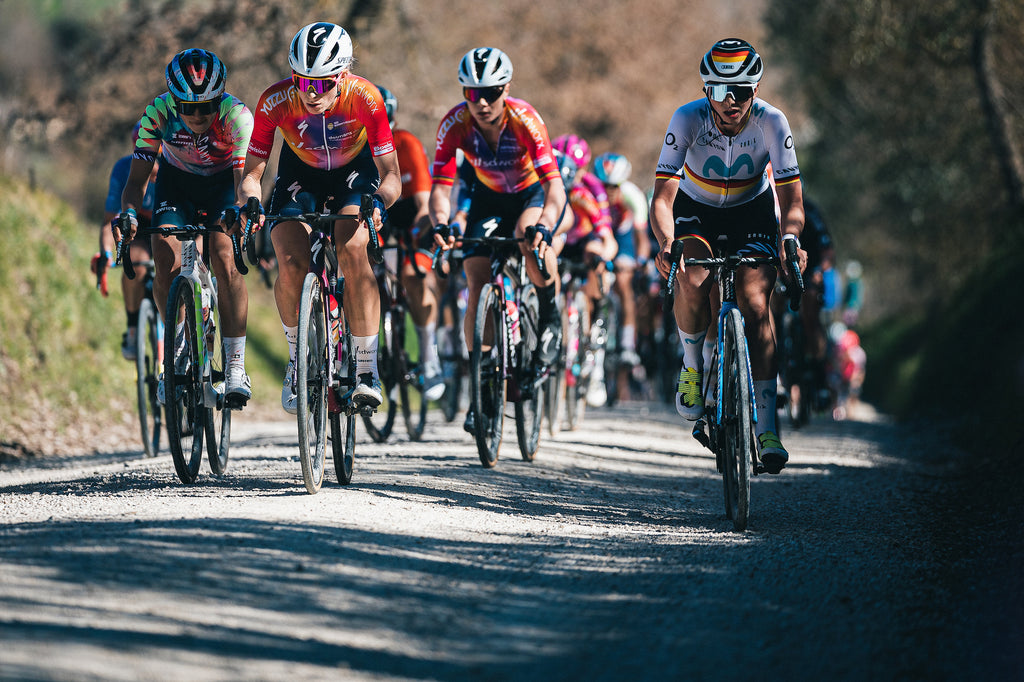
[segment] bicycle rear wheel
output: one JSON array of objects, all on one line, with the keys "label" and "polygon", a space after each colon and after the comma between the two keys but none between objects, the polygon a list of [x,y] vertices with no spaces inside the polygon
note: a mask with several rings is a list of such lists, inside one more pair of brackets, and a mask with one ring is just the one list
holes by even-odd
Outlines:
[{"label": "bicycle rear wheel", "polygon": [[445,382],[445,392],[441,399],[440,404],[445,419],[448,423],[454,420],[460,409],[463,382],[466,372],[466,364],[462,334],[462,319],[455,297],[447,297],[442,312],[444,325],[438,330],[438,341],[440,361]]},{"label": "bicycle rear wheel", "polygon": [[568,430],[575,430],[583,420],[586,406],[586,396],[589,385],[590,370],[586,367],[589,344],[588,333],[590,322],[588,303],[583,292],[578,290],[573,293],[568,314],[568,332],[566,336],[566,407]]},{"label": "bicycle rear wheel", "polygon": [[[343,411],[329,413],[332,449],[335,471],[339,484],[347,485],[351,482],[354,466],[356,420],[355,415]],[[351,332],[343,318],[344,332],[340,342],[344,343],[342,356],[344,365],[343,372],[344,376],[355,377],[355,357],[352,349]]]},{"label": "bicycle rear wheel", "polygon": [[[568,341],[559,354],[557,362],[550,369],[550,373],[545,386],[543,407],[549,435],[553,436],[560,432],[563,407],[565,402]],[[569,340],[569,329],[568,312],[563,305],[561,312],[562,328],[562,338]]]},{"label": "bicycle rear wheel", "polygon": [[753,459],[753,413],[747,344],[744,334],[743,320],[739,310],[734,308],[727,312],[724,327],[723,384],[721,393],[723,412],[724,437],[722,441],[723,453],[723,478],[726,516],[733,521],[734,531],[746,530],[749,514],[750,479]]},{"label": "bicycle rear wheel", "polygon": [[320,281],[314,273],[308,273],[304,281],[299,307],[298,341],[296,351],[296,380],[299,456],[303,479],[307,492],[314,494],[318,492],[323,482],[327,431],[328,350],[327,335],[327,326]]},{"label": "bicycle rear wheel", "polygon": [[[477,308],[474,328],[473,349],[470,359],[471,408],[474,414],[474,434],[480,459],[483,466],[489,468],[495,466],[498,456],[502,435],[506,389],[504,365],[506,338],[505,333],[504,298],[500,290],[489,283],[482,290]],[[489,349],[483,350],[484,343],[490,343]],[[491,330],[490,339],[486,334]]]},{"label": "bicycle rear wheel", "polygon": [[[386,306],[381,316],[381,326],[378,353],[378,365],[382,390],[382,403],[373,414],[363,414],[362,418],[367,431],[374,442],[384,442],[391,435],[397,414],[399,395],[399,386],[402,377],[401,358],[395,355],[396,330],[404,335],[404,319],[400,320],[391,306]],[[387,297],[382,292],[382,302],[386,305]]]},{"label": "bicycle rear wheel", "polygon": [[405,346],[406,330],[406,315],[404,309],[396,309],[392,339],[394,345],[392,352],[399,377],[399,399],[407,432],[411,441],[420,441],[423,436],[429,401],[423,396],[423,376],[422,349],[420,353],[420,372],[411,371],[409,356]]},{"label": "bicycle rear wheel", "polygon": [[144,298],[140,306],[136,337],[137,400],[142,440],[146,456],[153,457],[159,455],[162,425],[162,409],[157,398],[159,344],[161,340],[158,336],[158,313],[152,299]]},{"label": "bicycle rear wheel", "polygon": [[232,411],[224,408],[224,396],[226,376],[226,362],[219,316],[219,307],[211,305],[209,312],[211,322],[205,340],[207,351],[210,355],[211,365],[211,383],[218,388],[215,395],[208,395],[209,400],[205,410],[205,429],[207,453],[212,473],[218,476],[223,475],[227,470],[230,445],[231,419]]},{"label": "bicycle rear wheel", "polygon": [[544,382],[537,380],[537,372],[532,358],[533,348],[539,336],[539,319],[537,293],[533,285],[528,285],[524,288],[520,313],[520,322],[523,340],[518,357],[519,367],[516,372],[516,379],[519,384],[520,399],[515,402],[516,429],[519,448],[524,461],[533,461],[538,449],[544,401]]},{"label": "bicycle rear wheel", "polygon": [[168,442],[177,475],[183,483],[189,484],[195,481],[202,461],[205,426],[205,413],[202,401],[202,379],[199,355],[195,300],[192,281],[178,276],[172,283],[168,300],[164,360],[165,407],[167,418]]}]

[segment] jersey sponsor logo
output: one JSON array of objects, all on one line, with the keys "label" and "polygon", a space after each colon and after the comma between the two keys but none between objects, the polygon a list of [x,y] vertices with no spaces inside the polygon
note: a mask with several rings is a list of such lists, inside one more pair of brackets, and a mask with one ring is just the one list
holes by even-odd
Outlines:
[{"label": "jersey sponsor logo", "polygon": [[300,137],[304,135],[310,124],[306,121],[301,121],[296,127],[299,132]]},{"label": "jersey sponsor logo", "polygon": [[297,182],[293,182],[292,184],[288,186],[287,191],[291,192],[292,201],[297,201],[297,195],[302,189],[301,185]]},{"label": "jersey sponsor logo", "polygon": [[531,136],[535,144],[539,147],[544,145],[544,139],[541,128],[542,124],[534,117],[529,115],[528,111],[524,106],[517,109],[513,109],[513,112],[516,117],[523,121],[524,125]]},{"label": "jersey sponsor logo", "polygon": [[754,175],[755,169],[753,160],[749,154],[741,154],[731,166],[727,167],[722,159],[718,157],[712,157],[708,159],[703,168],[702,175],[709,178],[713,172],[718,174],[718,177],[725,178],[731,178],[736,176],[738,171],[746,167],[750,175]]},{"label": "jersey sponsor logo", "polygon": [[388,144],[379,145],[372,148],[372,154],[376,156],[382,155],[394,151],[394,146],[390,143],[386,143]]},{"label": "jersey sponsor logo", "polygon": [[[285,101],[288,98],[287,91],[281,91],[268,98],[260,109],[260,113],[267,116],[275,107]],[[295,89],[293,87],[289,89]]]},{"label": "jersey sponsor logo", "polygon": [[792,149],[794,146],[794,141],[792,135],[789,135],[784,142],[784,147],[787,149]]},{"label": "jersey sponsor logo", "polygon": [[465,120],[467,110],[465,108],[461,108],[452,115],[446,118],[441,124],[438,130],[436,141],[439,145],[453,126]]},{"label": "jersey sponsor logo", "polygon": [[501,221],[499,218],[490,218],[482,224],[482,229],[483,227],[485,237],[489,237],[500,227]]},{"label": "jersey sponsor logo", "polygon": [[776,170],[775,169],[774,176],[779,177],[794,174],[799,172],[798,166],[793,166],[785,168]]},{"label": "jersey sponsor logo", "polygon": [[675,219],[675,225],[691,223],[701,224],[700,216],[682,216]]},{"label": "jersey sponsor logo", "polygon": [[354,171],[348,175],[346,179],[346,182],[349,189],[353,188],[354,184],[359,176],[359,171]]}]

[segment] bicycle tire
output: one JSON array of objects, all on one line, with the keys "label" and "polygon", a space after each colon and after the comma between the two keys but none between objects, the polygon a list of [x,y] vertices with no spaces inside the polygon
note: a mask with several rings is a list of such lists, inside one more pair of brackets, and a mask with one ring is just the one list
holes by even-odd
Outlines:
[{"label": "bicycle tire", "polygon": [[[329,415],[331,432],[332,452],[336,476],[340,485],[350,485],[354,469],[356,420],[355,415],[347,412],[334,412]],[[355,375],[355,357],[352,349],[351,332],[343,316],[342,323],[344,330],[342,339],[345,368],[344,375],[351,377]]]},{"label": "bicycle tire", "polygon": [[571,298],[572,308],[569,318],[569,335],[566,342],[567,351],[566,398],[567,429],[571,431],[576,430],[582,422],[586,411],[586,396],[589,385],[589,372],[584,374],[586,361],[585,357],[589,346],[589,335],[590,317],[587,299],[582,291],[575,290]]},{"label": "bicycle tire", "polygon": [[227,472],[229,454],[232,411],[224,408],[224,396],[226,377],[226,354],[224,350],[222,332],[219,316],[219,309],[215,292],[211,299],[209,314],[215,323],[212,328],[213,332],[206,340],[207,348],[211,361],[211,381],[215,386],[219,385],[220,389],[217,393],[216,404],[205,407],[205,429],[207,454],[212,474],[219,476],[223,475]]},{"label": "bicycle tire", "polygon": [[304,281],[299,305],[298,338],[296,350],[296,373],[297,415],[300,466],[307,493],[316,494],[323,483],[327,434],[328,348],[327,335],[327,324],[320,281],[316,274],[308,273]]},{"label": "bicycle tire", "polygon": [[733,521],[734,531],[744,531],[748,524],[750,500],[750,481],[753,459],[753,409],[748,352],[742,316],[738,309],[734,308],[727,312],[724,323],[724,340],[722,401],[724,429],[723,448],[723,483],[727,518]]},{"label": "bicycle tire", "polygon": [[[411,441],[420,441],[423,437],[429,402],[423,395],[423,376],[421,371],[413,373],[408,353],[405,346],[406,332],[406,311],[402,308],[396,308],[393,321],[394,327],[392,337],[392,356],[395,360],[396,369],[399,379],[399,400],[406,429]],[[419,368],[423,367],[421,350]]]},{"label": "bicycle tire", "polygon": [[[387,305],[389,298],[382,289],[382,303],[385,307],[381,317],[380,340],[378,348],[378,366],[380,373],[382,403],[373,414],[363,414],[362,418],[367,431],[373,441],[379,443],[385,442],[392,433],[397,414],[402,369],[399,365],[401,359],[395,356],[394,349],[396,322],[396,317],[391,306]],[[404,331],[404,324],[400,323],[396,325]]]},{"label": "bicycle tire", "polygon": [[[166,310],[164,365],[165,410],[167,418],[168,443],[177,475],[183,483],[190,484],[195,482],[202,460],[205,429],[205,416],[201,398],[202,382],[197,343],[195,300],[192,281],[178,276],[172,283]],[[181,349],[175,349],[179,326],[177,322],[180,313],[183,341]],[[176,364],[183,368],[180,374],[175,373]],[[176,358],[176,350],[181,358]]]},{"label": "bicycle tire", "polygon": [[445,421],[451,423],[459,412],[463,380],[466,374],[466,360],[464,354],[464,343],[462,339],[462,321],[457,302],[453,297],[449,297],[444,306],[442,319],[450,319],[450,326],[446,325],[439,329],[438,336],[440,361],[445,382],[445,392],[441,399],[440,404]]},{"label": "bicycle tire", "polygon": [[[515,415],[517,438],[522,460],[533,462],[538,450],[544,401],[544,382],[533,381],[536,374],[533,356],[533,345],[539,337],[539,318],[537,294],[533,285],[527,285],[522,291],[520,312],[520,325],[522,329],[522,340],[518,357],[519,366],[516,372],[519,387],[520,399],[515,402]],[[528,382],[534,386],[523,385]]]},{"label": "bicycle tire", "polygon": [[144,446],[144,452],[147,457],[154,457],[159,455],[162,426],[162,409],[157,399],[159,345],[158,328],[158,313],[152,299],[144,298],[140,306],[136,337],[137,401],[142,442]]},{"label": "bicycle tire", "polygon": [[[549,436],[555,436],[560,432],[562,415],[565,402],[567,355],[567,344],[564,344],[558,359],[552,368],[546,384],[544,395],[544,416],[547,422]],[[561,307],[562,339],[569,339],[569,330],[568,313],[564,305]]]},{"label": "bicycle tire", "polygon": [[[506,353],[506,341],[505,306],[503,293],[491,283],[482,288],[475,316],[473,349],[470,359],[470,376],[472,403],[474,414],[474,436],[481,463],[486,468],[494,467],[498,458],[502,437],[506,391],[504,360]],[[485,354],[482,348],[487,337],[485,333],[489,322],[493,331],[490,349]]]}]

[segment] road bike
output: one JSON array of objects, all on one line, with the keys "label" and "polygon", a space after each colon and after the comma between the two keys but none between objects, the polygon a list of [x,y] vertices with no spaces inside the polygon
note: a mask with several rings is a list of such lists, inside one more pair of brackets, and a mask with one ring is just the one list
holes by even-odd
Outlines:
[{"label": "road bike", "polygon": [[[295,380],[300,467],[307,492],[315,495],[322,486],[325,470],[326,444],[330,440],[335,470],[339,484],[348,485],[352,479],[355,451],[356,415],[369,416],[375,408],[358,405],[352,400],[357,381],[351,331],[344,310],[345,276],[340,272],[333,237],[334,223],[339,220],[351,220],[357,216],[307,212],[295,215],[266,215],[266,221],[300,221],[310,226],[310,265],[302,287],[299,305],[298,336],[295,363]],[[379,263],[382,257],[379,239],[372,220],[373,206],[371,195],[363,195],[358,219],[369,229],[368,257],[373,265]],[[246,209],[248,217],[260,214],[258,199],[251,197]]]},{"label": "road bike", "polygon": [[[163,376],[168,442],[177,475],[184,484],[196,482],[205,447],[212,473],[218,477],[226,472],[229,454],[232,410],[241,408],[245,403],[225,401],[224,388],[226,363],[220,321],[217,283],[210,269],[209,249],[200,252],[196,239],[224,230],[223,224],[233,224],[234,216],[212,216],[204,211],[197,211],[194,224],[182,226],[152,226],[138,231],[140,235],[175,236],[181,243],[181,270],[171,283],[165,313],[164,329]],[[120,239],[118,245],[117,262],[121,264],[128,279],[135,277],[133,264],[128,256],[128,239]],[[242,248],[236,235],[231,235],[235,267],[244,275],[248,271],[242,259]],[[122,235],[128,234],[129,226],[126,216],[119,225]]]},{"label": "road bike", "polygon": [[[405,290],[400,278],[400,269],[405,259],[410,256],[418,276],[425,276],[416,264],[414,251],[410,253],[400,241],[392,241],[385,245],[382,262],[374,267],[381,303],[381,327],[378,363],[382,388],[383,401],[377,412],[378,417],[364,415],[363,419],[367,432],[375,442],[385,442],[392,432],[399,406],[411,441],[419,441],[423,438],[429,401],[424,398],[424,377],[421,363],[413,362],[406,347],[406,336],[409,307]],[[421,348],[420,359],[424,355]]]},{"label": "road bike", "polygon": [[[468,391],[469,356],[465,338],[463,321],[467,311],[468,295],[464,274],[456,267],[457,272],[449,278],[448,284],[441,298],[438,331],[438,353],[445,384],[445,391],[439,403],[444,417],[447,422],[453,421],[460,410],[463,397]],[[451,263],[458,261],[459,254],[452,254]]]},{"label": "road bike", "polygon": [[[495,466],[502,440],[506,401],[514,403],[517,438],[521,456],[526,461],[534,461],[538,448],[546,384],[551,374],[551,367],[542,365],[534,355],[540,332],[537,290],[526,276],[526,263],[517,247],[519,242],[534,240],[529,227],[525,238],[503,237],[457,238],[460,244],[484,244],[491,248],[491,280],[483,286],[474,315],[473,343],[469,367],[473,433],[481,463],[487,469]],[[545,271],[537,249],[533,251],[541,272]],[[443,275],[439,262],[439,253],[435,253],[435,270]],[[447,239],[447,232],[441,227],[441,238]]]},{"label": "road bike", "polygon": [[[759,459],[755,445],[756,409],[748,346],[744,331],[744,320],[737,304],[735,285],[735,271],[741,266],[764,267],[779,267],[778,256],[742,256],[726,252],[722,242],[716,245],[715,256],[710,258],[688,258],[683,261],[684,267],[703,267],[715,270],[722,301],[717,321],[718,336],[710,367],[704,372],[709,379],[702,388],[706,414],[695,422],[692,431],[693,437],[715,454],[717,469],[722,476],[726,516],[733,521],[734,530],[743,531],[747,528],[750,506],[750,478],[767,471]],[[793,240],[784,240],[790,276],[797,284],[792,290],[802,289],[802,280],[797,263],[796,245]],[[683,240],[675,240],[671,250],[671,265],[666,288],[671,297],[683,250]]]}]

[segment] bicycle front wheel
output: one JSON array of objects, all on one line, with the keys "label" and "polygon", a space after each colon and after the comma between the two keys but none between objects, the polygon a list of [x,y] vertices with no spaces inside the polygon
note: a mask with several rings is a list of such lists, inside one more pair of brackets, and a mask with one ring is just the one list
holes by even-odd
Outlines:
[{"label": "bicycle front wheel", "polygon": [[404,422],[411,441],[421,441],[423,436],[429,401],[423,396],[423,352],[420,350],[420,372],[413,372],[410,367],[410,359],[405,346],[406,328],[406,317],[404,309],[396,309],[392,339],[392,355],[399,378],[399,397]]},{"label": "bicycle front wheel", "polygon": [[[544,415],[548,425],[548,434],[553,436],[560,432],[563,407],[565,401],[568,343],[566,342],[561,351],[555,364],[551,369],[549,377],[546,382],[544,394]],[[563,305],[561,312],[562,330],[562,339],[569,340],[569,329],[568,312]]]},{"label": "bicycle front wheel", "polygon": [[462,320],[456,298],[451,296],[442,308],[444,325],[438,329],[438,341],[440,360],[445,383],[445,392],[441,399],[440,404],[446,423],[454,420],[459,410],[466,364],[464,353],[464,343],[462,331]]},{"label": "bicycle front wheel", "polygon": [[[356,421],[356,416],[345,411],[331,412],[330,419],[332,451],[336,475],[340,485],[347,485],[351,482],[354,466]],[[350,377],[355,376],[355,357],[352,349],[351,332],[343,318],[344,332],[343,337],[339,342],[343,343],[343,350],[342,355],[344,366],[344,376]]]},{"label": "bicycle front wheel", "polygon": [[329,368],[328,359],[327,326],[320,281],[314,273],[308,273],[305,279],[300,299],[299,310],[298,339],[296,351],[296,383],[299,456],[303,479],[307,492],[314,494],[318,492],[323,482],[327,432],[327,397]]},{"label": "bicycle front wheel", "polygon": [[519,385],[520,398],[515,403],[515,412],[518,444],[523,460],[532,462],[537,454],[544,401],[544,382],[537,381],[537,372],[532,356],[533,348],[529,347],[539,336],[539,323],[538,302],[535,288],[528,284],[523,291],[520,319],[524,342],[520,344],[521,351],[518,357],[519,367],[516,374]]},{"label": "bicycle front wheel", "polygon": [[167,418],[168,444],[179,480],[187,484],[195,482],[202,461],[205,420],[202,391],[202,370],[199,354],[195,299],[192,281],[178,276],[172,283],[168,299],[165,338],[164,367],[165,407]]},{"label": "bicycle front wheel", "polygon": [[575,430],[583,420],[586,407],[586,400],[593,360],[588,360],[590,319],[587,299],[582,291],[576,290],[571,297],[567,320],[566,349],[566,409],[568,430]]},{"label": "bicycle front wheel", "polygon": [[157,398],[159,345],[161,340],[158,336],[158,313],[151,299],[145,297],[140,306],[136,337],[137,399],[142,441],[146,456],[153,457],[159,454],[162,425],[162,409]]},{"label": "bicycle front wheel", "polygon": [[[506,390],[504,361],[506,354],[506,331],[504,313],[504,297],[498,287],[488,284],[482,289],[476,312],[473,339],[473,350],[470,357],[470,377],[475,440],[482,465],[488,468],[496,465],[502,436]],[[489,349],[484,349],[485,344],[489,345]]]},{"label": "bicycle front wheel", "polygon": [[733,308],[727,312],[724,327],[724,348],[722,367],[724,374],[721,394],[723,413],[723,478],[726,516],[733,521],[734,531],[746,530],[749,515],[750,485],[753,457],[753,410],[749,364],[749,357],[742,316],[738,309]]}]

